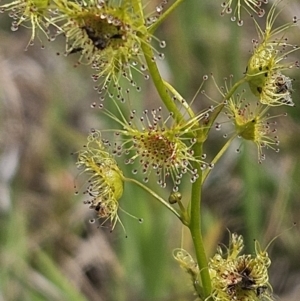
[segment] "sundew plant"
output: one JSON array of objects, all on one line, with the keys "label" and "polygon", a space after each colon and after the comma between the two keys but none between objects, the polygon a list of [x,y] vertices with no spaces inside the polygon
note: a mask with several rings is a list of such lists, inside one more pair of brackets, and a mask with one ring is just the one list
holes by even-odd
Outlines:
[{"label": "sundew plant", "polygon": [[[243,49],[248,49],[242,55],[244,72],[233,76],[234,70],[224,70],[220,62],[218,71],[201,69],[196,74],[198,85],[190,95],[183,95],[175,85],[181,81],[181,72],[167,76],[165,70],[168,59],[176,61],[183,73],[189,71],[189,65],[185,63],[184,53],[179,57],[172,57],[172,49],[186,40],[177,41],[177,32],[164,31],[164,25],[180,11],[189,0],[164,0],[160,3],[138,0],[0,0],[1,18],[9,16],[12,32],[29,32],[25,50],[29,52],[35,47],[45,48],[48,40],[52,47],[57,47],[57,62],[65,59],[74,66],[72,73],[79,73],[86,69],[90,72],[91,86],[85,84],[79,87],[87,96],[82,100],[93,115],[92,128],[85,128],[86,138],[81,148],[69,150],[75,162],[74,177],[76,197],[82,199],[80,210],[94,213],[89,227],[97,229],[99,234],[108,229],[109,236],[127,240],[134,234],[126,226],[128,219],[134,219],[143,230],[145,215],[137,216],[128,201],[129,196],[142,206],[144,202],[154,202],[182,227],[182,235],[177,237],[178,245],[174,250],[165,250],[190,278],[183,278],[191,292],[189,300],[214,301],[235,301],[275,300],[274,290],[269,275],[272,259],[268,252],[271,245],[276,244],[277,239],[270,239],[268,243],[259,242],[259,237],[244,238],[232,224],[226,224],[226,219],[222,221],[222,229],[230,235],[228,245],[220,244],[208,245],[204,226],[207,183],[215,175],[225,173],[224,157],[233,152],[237,159],[249,145],[256,151],[248,160],[259,168],[269,165],[268,155],[275,152],[276,161],[280,161],[279,145],[280,121],[298,105],[294,97],[300,88],[294,78],[300,66],[297,56],[299,48],[291,38],[299,29],[299,17],[291,15],[289,21],[283,22],[281,16],[290,13],[288,0],[220,0],[217,6],[211,4],[211,15],[219,16],[223,23],[230,23],[237,39],[243,39]],[[214,39],[214,26],[206,28],[204,24],[196,30],[208,33],[206,39]],[[125,192],[129,189],[143,192],[148,198],[143,199]],[[149,88],[155,101],[150,103],[144,96]],[[147,217],[155,224],[156,217],[148,213]],[[253,36],[252,40],[244,38],[247,31]],[[220,139],[212,148],[210,139]],[[160,236],[164,229],[160,229],[155,235]],[[92,101],[88,99],[93,92],[95,96]],[[184,300],[180,296],[171,300]],[[246,221],[245,228],[252,226]],[[125,300],[123,296],[114,299]],[[68,96],[72,97],[72,87]],[[146,289],[151,290],[151,282]],[[90,92],[92,84],[95,91]],[[225,199],[222,206],[227,207]],[[181,277],[177,270],[176,277]]]}]

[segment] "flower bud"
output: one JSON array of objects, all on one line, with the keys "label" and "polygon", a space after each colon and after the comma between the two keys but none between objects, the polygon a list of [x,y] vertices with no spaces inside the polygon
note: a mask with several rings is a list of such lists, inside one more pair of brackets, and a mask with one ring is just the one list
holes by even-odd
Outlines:
[{"label": "flower bud", "polygon": [[117,214],[119,205],[118,201],[122,197],[124,184],[122,171],[118,167],[116,162],[110,153],[109,153],[101,140],[101,133],[98,131],[93,131],[88,137],[88,142],[84,150],[80,151],[78,154],[78,159],[76,163],[78,169],[83,171],[80,173],[85,173],[89,175],[88,185],[84,193],[89,195],[90,199],[86,201],[90,206],[90,208],[95,210],[100,218],[105,218],[104,223],[107,219],[111,219],[112,227],[113,229],[119,218]]}]

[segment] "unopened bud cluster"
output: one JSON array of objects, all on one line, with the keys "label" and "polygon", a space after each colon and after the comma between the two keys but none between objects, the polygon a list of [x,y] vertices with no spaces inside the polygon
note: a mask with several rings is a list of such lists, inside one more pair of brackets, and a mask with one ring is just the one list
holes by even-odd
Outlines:
[{"label": "unopened bud cluster", "polygon": [[[101,83],[94,87],[104,97],[111,85],[115,90],[115,95],[122,95],[122,89],[119,84],[120,78],[125,78],[131,86],[136,87],[136,82],[132,75],[134,69],[148,78],[149,75],[145,73],[147,69],[142,49],[143,44],[151,45],[152,36],[147,29],[158,19],[163,9],[163,4],[159,5],[154,13],[145,17],[140,9],[140,1],[136,0],[131,1],[125,0],[118,1],[110,0],[95,0],[83,1],[77,0],[73,1],[63,0],[15,0],[0,5],[1,12],[8,12],[13,19],[11,30],[16,31],[21,26],[31,28],[32,33],[26,49],[34,44],[36,38],[41,39],[40,34],[45,35],[49,41],[54,41],[58,35],[65,36],[66,42],[65,55],[80,56],[75,66],[82,64],[90,65],[94,72],[92,79]],[[165,42],[157,40],[160,48],[165,47]],[[163,54],[156,51],[157,55],[163,59]]]},{"label": "unopened bud cluster", "polygon": [[113,229],[119,219],[118,215],[119,201],[123,194],[123,174],[113,157],[103,142],[99,131],[93,131],[88,137],[88,141],[83,150],[79,151],[76,165],[79,170],[85,173],[89,176],[84,194],[89,198],[85,202],[91,209],[95,210],[99,218],[103,219],[103,222],[110,219]]},{"label": "unopened bud cluster", "polygon": [[[210,298],[215,301],[244,301],[273,300],[272,295],[272,289],[269,283],[268,270],[271,262],[266,251],[262,251],[258,242],[255,240],[255,255],[241,254],[244,247],[243,237],[235,233],[231,234],[228,248],[225,251],[219,246],[216,253],[209,261],[209,272],[212,284],[212,292]],[[190,254],[185,249],[176,249],[173,253],[174,258],[179,264],[190,276],[195,290],[200,299],[202,301],[201,291],[202,293],[199,267]]]}]

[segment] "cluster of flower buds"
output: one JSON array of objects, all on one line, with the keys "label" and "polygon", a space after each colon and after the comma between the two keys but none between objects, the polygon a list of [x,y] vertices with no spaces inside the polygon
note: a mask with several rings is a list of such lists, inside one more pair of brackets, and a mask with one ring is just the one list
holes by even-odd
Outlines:
[{"label": "cluster of flower buds", "polygon": [[[121,78],[125,78],[130,85],[139,89],[132,75],[133,69],[144,75],[148,79],[147,69],[141,48],[144,43],[151,47],[151,41],[154,37],[149,33],[148,29],[159,17],[163,9],[163,4],[158,6],[153,14],[145,16],[140,8],[140,1],[136,0],[131,1],[127,0],[116,1],[112,0],[91,0],[87,1],[81,0],[70,1],[66,0],[16,0],[0,5],[0,12],[8,11],[13,20],[11,28],[14,32],[22,25],[32,30],[31,38],[26,48],[33,45],[36,37],[41,40],[40,33],[44,34],[49,41],[54,41],[58,35],[63,35],[66,39],[65,55],[76,54],[80,57],[75,65],[86,64],[91,66],[94,72],[92,80],[101,82],[95,87],[101,95],[106,95],[111,84],[118,95],[122,94],[119,82]],[[165,42],[157,40],[160,48],[165,47]],[[152,47],[160,58],[164,56]]]},{"label": "cluster of flower buds", "polygon": [[[209,261],[209,272],[212,284],[212,292],[210,297],[215,301],[243,301],[272,300],[272,289],[269,283],[268,270],[271,262],[266,251],[262,251],[258,242],[255,240],[255,247],[256,253],[254,256],[247,254],[240,255],[244,246],[243,237],[233,232],[230,237],[229,247],[224,251],[219,246],[216,253]],[[173,256],[178,263],[190,276],[194,287],[201,300],[202,300],[201,289],[200,271],[198,265],[187,251],[183,249],[174,249]]]},{"label": "cluster of flower buds", "polygon": [[[225,100],[225,113],[232,122],[235,128],[235,132],[238,137],[256,143],[258,150],[258,161],[261,163],[265,158],[264,150],[269,148],[278,152],[279,141],[275,127],[276,122],[270,121],[273,117],[269,115],[270,108],[284,105],[289,106],[295,106],[291,96],[293,91],[292,84],[293,80],[283,73],[295,67],[299,69],[299,61],[293,61],[289,63],[287,60],[288,56],[292,54],[300,48],[296,45],[289,44],[286,35],[287,31],[297,25],[298,18],[294,16],[291,21],[276,28],[274,25],[279,15],[277,11],[278,5],[284,0],[275,0],[270,9],[266,17],[266,23],[265,28],[261,27],[256,19],[251,15],[254,22],[258,33],[258,39],[253,39],[253,52],[247,64],[245,75],[243,80],[247,82],[252,93],[256,98],[255,104],[246,101],[243,97],[245,90],[238,94],[227,97],[229,89],[226,84],[226,91],[220,91]],[[257,1],[238,0],[223,2],[224,12],[232,12],[231,6],[236,3],[235,12],[240,17],[240,10],[243,6],[248,10],[256,12],[260,17],[264,11],[261,7],[269,1]]]},{"label": "cluster of flower buds", "polygon": [[262,251],[257,241],[255,241],[255,247],[256,253],[254,256],[250,255],[240,255],[241,252],[244,246],[242,236],[233,233],[231,234],[229,246],[224,253],[221,247],[218,247],[216,254],[210,259],[209,266],[209,270],[211,277],[213,290],[212,294],[214,301],[220,301],[245,300],[249,301],[264,300],[271,300],[271,294],[272,290],[269,283],[268,270],[271,262],[266,251]]}]

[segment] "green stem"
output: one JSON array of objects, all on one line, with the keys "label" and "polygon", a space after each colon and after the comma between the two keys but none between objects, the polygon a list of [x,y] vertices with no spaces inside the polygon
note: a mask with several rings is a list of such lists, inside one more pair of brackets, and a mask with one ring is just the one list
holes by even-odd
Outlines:
[{"label": "green stem", "polygon": [[132,3],[133,9],[136,15],[139,16],[139,22],[140,26],[143,26],[144,22],[144,16],[143,11],[142,4],[140,0],[133,0]]},{"label": "green stem", "polygon": [[178,0],[164,12],[154,24],[149,27],[149,33],[153,34],[160,24],[176,9],[184,0]]},{"label": "green stem", "polygon": [[[190,220],[189,227],[191,234],[195,250],[197,260],[199,268],[203,291],[204,294],[203,299],[209,298],[212,289],[211,285],[211,281],[208,268],[208,263],[203,243],[201,228],[201,203],[202,181],[202,172],[198,164],[194,164],[199,171],[199,176],[195,183],[193,183],[192,188],[192,192],[190,210]],[[195,157],[201,157],[202,153],[202,143],[196,143],[193,148],[195,153]]]},{"label": "green stem", "polygon": [[[203,174],[200,168],[195,162],[194,167],[199,170],[199,176],[195,183],[193,183],[192,188],[192,193],[190,205],[190,220],[189,227],[191,234],[195,250],[197,260],[200,272],[200,274],[203,291],[204,296],[200,296],[206,300],[211,294],[212,289],[210,277],[208,267],[208,263],[203,242],[201,227],[201,202],[202,186],[204,181],[210,172],[208,170]],[[206,137],[213,123],[221,111],[222,111],[225,104],[225,100],[224,102],[215,108],[210,117],[205,133],[205,137]],[[246,81],[245,77],[244,77],[233,85],[232,87],[224,97],[224,100],[229,99],[240,85]],[[229,146],[235,136],[232,136],[227,142],[214,159],[212,163],[216,163],[221,157]],[[193,147],[195,157],[201,157],[203,144],[201,142],[197,142]],[[202,139],[203,134],[199,131],[198,135],[200,139],[198,141]]]},{"label": "green stem", "polygon": [[206,138],[214,122],[223,109],[225,105],[225,100],[227,100],[232,96],[239,86],[243,84],[246,80],[246,77],[244,77],[234,84],[224,97],[224,101],[217,106],[216,106],[214,110],[210,115],[209,121],[205,124],[206,130],[204,130],[204,135]]},{"label": "green stem", "polygon": [[[233,140],[237,137],[237,134],[235,134],[229,139],[218,153],[212,161],[211,163],[214,165],[215,165],[225,152],[228,148]],[[203,172],[202,181],[202,186],[205,181],[207,177],[212,169],[207,169]]]},{"label": "green stem", "polygon": [[185,100],[173,86],[164,80],[164,83],[165,85],[174,96],[176,96],[176,100],[178,100],[181,105],[185,108],[191,118],[194,118],[195,116],[195,114],[189,105]]},{"label": "green stem", "polygon": [[155,86],[162,100],[166,107],[167,107],[168,111],[173,113],[173,117],[177,122],[181,122],[183,120],[183,116],[182,115],[175,104],[173,100],[170,96],[166,87],[164,81],[161,76],[156,63],[154,59],[153,60],[154,56],[153,51],[150,45],[146,43],[142,43],[142,48],[148,67],[149,73],[150,73]]},{"label": "green stem", "polygon": [[242,176],[244,180],[244,187],[245,187],[242,199],[243,221],[246,230],[245,237],[245,243],[249,251],[254,252],[253,238],[254,237],[259,239],[261,234],[261,230],[264,222],[264,216],[261,209],[261,199],[263,178],[261,165],[256,166],[251,162],[248,148],[245,142],[240,163]]},{"label": "green stem", "polygon": [[247,79],[245,75],[244,77],[239,80],[239,81],[235,83],[227,93],[224,98],[224,99],[228,100],[230,98],[240,85],[242,85]]},{"label": "green stem", "polygon": [[188,223],[185,217],[184,218],[184,214],[182,214],[175,209],[166,201],[161,197],[149,188],[138,181],[132,178],[124,178],[124,181],[126,181],[134,183],[149,193],[155,198],[159,201],[173,213],[181,220],[184,225],[188,225]]}]

